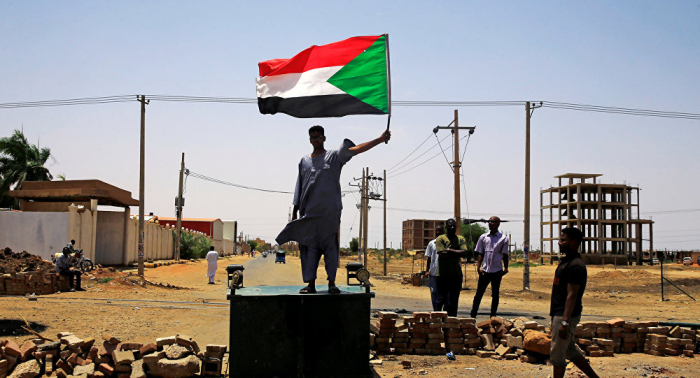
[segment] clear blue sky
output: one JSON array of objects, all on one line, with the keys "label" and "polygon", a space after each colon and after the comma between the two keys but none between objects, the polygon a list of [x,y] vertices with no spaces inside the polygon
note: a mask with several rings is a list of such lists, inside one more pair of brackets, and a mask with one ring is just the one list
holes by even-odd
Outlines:
[{"label": "clear blue sky", "polygon": [[[160,94],[254,98],[258,61],[290,57],[313,44],[325,44],[353,36],[390,33],[393,100],[543,100],[700,113],[700,1],[614,1],[567,2],[553,1],[400,1],[194,2],[148,1],[92,2],[4,1],[0,3],[0,103],[128,94]],[[640,185],[642,217],[654,216],[656,248],[700,248],[700,212],[653,214],[665,210],[699,209],[700,121],[538,109],[532,123],[532,245],[539,247],[539,188],[557,184],[553,176],[569,172],[601,173],[603,182]],[[262,116],[253,104],[152,103],[147,108],[146,212],[172,217],[181,153],[186,152],[186,166],[193,171],[238,184],[293,191],[299,157],[311,151],[306,129],[317,122],[327,127],[328,147],[335,148],[344,137],[360,143],[380,135],[387,121],[382,116],[353,116],[337,119],[303,120],[282,115]],[[72,179],[99,179],[138,194],[139,104],[135,103],[0,110],[0,135],[6,136],[21,126],[31,140],[52,148],[51,172]],[[524,182],[524,111],[523,107],[459,107],[461,125],[477,125],[465,157],[467,202],[462,205],[464,216],[500,215],[513,221],[502,226],[521,244]],[[243,233],[272,240],[287,221],[291,195],[252,192],[193,179],[187,181],[185,216],[238,219]],[[452,174],[444,158],[439,156],[416,169],[388,180],[389,208],[443,212],[389,210],[388,239],[396,248],[401,240],[401,221],[411,218],[447,218],[452,210]],[[455,107],[395,107],[392,118],[393,141],[355,158],[345,166],[341,181],[343,188],[367,166],[377,175],[396,164],[429,136],[433,127],[450,123]],[[356,198],[350,193],[345,197],[340,240],[343,245],[358,231]],[[381,244],[381,205],[376,202],[370,213],[370,245]],[[435,147],[416,163],[440,151]],[[419,152],[434,144],[434,136]]]}]

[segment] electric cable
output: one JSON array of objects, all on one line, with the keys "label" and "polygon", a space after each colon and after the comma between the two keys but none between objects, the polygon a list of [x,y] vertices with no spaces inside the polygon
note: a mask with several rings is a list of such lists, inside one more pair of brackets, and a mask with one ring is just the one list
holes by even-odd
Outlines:
[{"label": "electric cable", "polygon": [[[451,170],[454,172],[454,168],[450,163],[448,158],[446,157],[445,152],[440,143],[439,137],[438,139],[437,137],[437,133],[435,133],[435,136],[438,141],[438,145],[439,145],[443,155],[444,156],[447,163]],[[452,146],[454,146],[454,142],[452,142]]]},{"label": "electric cable", "polygon": [[[437,143],[431,147],[415,158],[399,167],[394,170],[394,172],[399,171],[420,158],[433,149],[439,145]],[[441,141],[444,141],[450,135],[446,135]],[[433,158],[429,159],[430,160]]]},{"label": "electric cable", "polygon": [[[390,168],[386,170],[388,172],[392,170],[404,161],[414,153],[429,139],[430,139],[431,135],[429,135],[423,142],[419,144],[420,145],[400,161]],[[432,132],[429,134],[433,134]]]}]

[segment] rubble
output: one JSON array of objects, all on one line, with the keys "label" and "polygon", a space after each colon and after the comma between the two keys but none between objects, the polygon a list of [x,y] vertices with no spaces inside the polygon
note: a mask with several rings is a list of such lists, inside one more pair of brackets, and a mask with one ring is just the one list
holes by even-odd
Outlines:
[{"label": "rubble", "polygon": [[[476,323],[474,318],[448,317],[445,312],[415,312],[410,316],[402,317],[392,312],[380,312],[377,321],[370,325],[370,345],[378,354],[439,355],[450,351],[457,354],[509,360],[519,359],[523,362],[542,363],[548,359],[551,342],[551,329],[524,317],[507,320],[496,317]],[[575,341],[588,357],[614,357],[616,353],[645,353],[658,356],[678,356],[693,357],[700,346],[700,331],[681,327],[660,327],[658,321],[626,321],[620,318],[596,322],[587,321],[576,325]]]},{"label": "rubble", "polygon": [[219,377],[222,372],[222,362],[227,349],[226,345],[207,345],[205,351],[200,351],[196,341],[186,335],[177,335],[159,339],[162,343],[150,343],[146,344],[125,342],[108,334],[103,335],[103,342],[95,346],[95,338],[82,339],[69,332],[61,332],[57,334],[59,342],[44,342],[39,339],[25,341],[21,347],[12,339],[0,339],[0,378],[67,377],[121,377],[144,378],[148,377],[179,378],[202,376]]}]

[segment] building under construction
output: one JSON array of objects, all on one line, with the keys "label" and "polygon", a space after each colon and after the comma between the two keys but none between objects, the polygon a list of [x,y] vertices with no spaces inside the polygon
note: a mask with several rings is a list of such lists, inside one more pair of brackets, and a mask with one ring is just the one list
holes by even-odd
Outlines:
[{"label": "building under construction", "polygon": [[436,227],[444,227],[446,221],[444,220],[411,219],[403,221],[402,227],[402,252],[405,252],[409,250],[425,250],[430,241],[436,238],[435,231]]},{"label": "building under construction", "polygon": [[639,264],[643,261],[651,258],[650,251],[653,251],[653,221],[640,219],[639,188],[621,184],[601,184],[598,179],[602,174],[587,174],[569,173],[554,177],[558,179],[558,186],[540,190],[540,249],[545,253],[558,253],[558,240],[562,229],[571,226],[577,227],[583,232],[584,238],[580,251],[585,261],[592,263],[624,263],[635,261]]}]

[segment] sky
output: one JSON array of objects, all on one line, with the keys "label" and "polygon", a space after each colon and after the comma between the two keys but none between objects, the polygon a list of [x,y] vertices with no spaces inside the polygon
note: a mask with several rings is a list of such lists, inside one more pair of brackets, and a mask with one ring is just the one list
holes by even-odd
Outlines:
[{"label": "sky", "polygon": [[[546,1],[294,1],[239,2],[225,1],[61,1],[0,1],[0,103],[137,94],[254,98],[258,61],[290,57],[312,45],[321,45],[360,35],[389,34],[393,101],[551,101],[696,113],[700,113],[700,1],[598,1],[576,2]],[[601,182],[639,185],[641,217],[654,220],[655,249],[700,249],[700,142],[700,121],[540,108],[533,112],[531,131],[531,245],[539,249],[539,190],[558,184],[554,176],[570,172],[602,174]],[[501,226],[519,246],[523,243],[525,124],[524,105],[491,107],[449,106],[421,107],[393,106],[390,143],[354,157],[343,169],[341,184],[345,191],[365,166],[377,177],[387,170],[387,245],[398,248],[401,241],[401,222],[407,219],[447,219],[453,212],[453,175],[431,129],[449,124],[458,109],[460,126],[477,126],[467,145],[463,165],[462,217],[478,218],[497,215],[511,221]],[[307,131],[315,123],[326,127],[326,148],[337,148],[345,137],[358,144],[378,137],[386,126],[386,116],[352,116],[330,119],[298,119],[281,114],[261,115],[255,104],[152,102],[146,109],[146,213],[173,217],[182,152],[189,170],[232,183],[282,191],[293,191],[300,157],[311,152]],[[51,148],[50,172],[70,179],[98,179],[132,192],[138,199],[140,104],[133,102],[93,105],[0,109],[0,136],[9,136],[14,129],[22,129],[31,142]],[[188,177],[183,216],[237,220],[243,234],[272,241],[288,220],[292,195],[245,190]],[[344,247],[358,232],[357,193],[347,193],[344,197],[340,242]],[[382,246],[382,203],[374,202],[370,211],[369,246]],[[449,137],[442,144],[448,160],[452,151]],[[428,140],[401,165],[395,166],[424,141]],[[450,134],[444,130],[436,134],[441,139]]]}]

